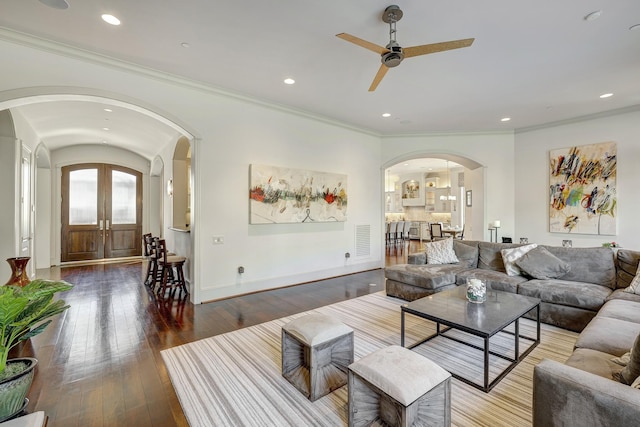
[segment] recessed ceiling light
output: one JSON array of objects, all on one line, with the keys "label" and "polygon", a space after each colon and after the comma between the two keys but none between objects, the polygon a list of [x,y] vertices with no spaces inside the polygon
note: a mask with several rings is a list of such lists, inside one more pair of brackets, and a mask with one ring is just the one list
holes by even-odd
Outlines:
[{"label": "recessed ceiling light", "polygon": [[102,129],[106,131],[107,131],[111,130],[107,127],[103,127]]},{"label": "recessed ceiling light", "polygon": [[409,163],[405,163],[404,166],[409,166]]},{"label": "recessed ceiling light", "polygon": [[600,98],[605,99],[603,98],[608,98],[614,95],[612,94],[614,93],[606,93],[601,95],[600,94]]},{"label": "recessed ceiling light", "polygon": [[284,83],[288,85],[292,85],[295,84],[295,80],[292,78],[286,78],[285,80],[284,78]]},{"label": "recessed ceiling light", "polygon": [[189,48],[190,46],[190,44],[186,42],[182,42],[181,45],[184,48]]},{"label": "recessed ceiling light", "polygon": [[102,14],[101,17],[104,21],[112,25],[116,26],[120,25],[121,21],[116,17],[110,14]]},{"label": "recessed ceiling light", "polygon": [[42,3],[50,7],[57,9],[63,10],[69,8],[69,3],[65,0],[38,0]]},{"label": "recessed ceiling light", "polygon": [[629,27],[629,30],[633,31],[636,30],[640,30],[640,24],[636,24]]},{"label": "recessed ceiling light", "polygon": [[104,108],[105,113],[106,112],[110,112],[109,113],[113,111],[112,109],[108,108]]},{"label": "recessed ceiling light", "polygon": [[586,21],[593,21],[601,17],[602,13],[603,13],[602,10],[597,10],[586,15],[583,19]]},{"label": "recessed ceiling light", "polygon": [[505,117],[501,119],[502,122],[506,122],[511,120],[511,118],[509,117]]},{"label": "recessed ceiling light", "polygon": [[383,112],[382,117],[389,117],[392,115],[389,113],[384,113]]},{"label": "recessed ceiling light", "polygon": [[103,144],[107,144],[107,141],[105,140],[102,141]]}]

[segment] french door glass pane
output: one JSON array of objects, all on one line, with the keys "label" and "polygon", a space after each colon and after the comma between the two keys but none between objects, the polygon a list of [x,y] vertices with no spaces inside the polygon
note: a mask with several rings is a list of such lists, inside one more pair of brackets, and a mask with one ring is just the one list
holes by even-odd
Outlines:
[{"label": "french door glass pane", "polygon": [[113,170],[112,175],[112,224],[136,224],[136,176],[124,172]]},{"label": "french door glass pane", "polygon": [[98,169],[83,169],[69,172],[69,225],[96,225],[98,220],[97,204],[98,186]]}]

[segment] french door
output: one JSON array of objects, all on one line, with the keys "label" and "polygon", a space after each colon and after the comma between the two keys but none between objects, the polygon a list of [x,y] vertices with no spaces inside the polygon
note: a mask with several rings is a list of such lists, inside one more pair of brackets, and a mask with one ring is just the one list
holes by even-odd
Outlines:
[{"label": "french door", "polygon": [[107,164],[78,164],[62,168],[62,211],[61,262],[135,256],[141,255],[142,223],[142,173],[128,168]]}]

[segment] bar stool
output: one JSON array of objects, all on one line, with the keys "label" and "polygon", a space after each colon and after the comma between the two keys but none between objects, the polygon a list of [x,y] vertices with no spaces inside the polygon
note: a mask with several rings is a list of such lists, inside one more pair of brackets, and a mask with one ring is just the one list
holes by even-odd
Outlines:
[{"label": "bar stool", "polygon": [[144,257],[147,261],[147,270],[144,282],[144,284],[151,287],[155,285],[157,272],[158,272],[156,253],[154,242],[151,232],[143,235],[143,253]]},{"label": "bar stool", "polygon": [[186,294],[189,293],[186,287],[183,270],[183,266],[186,260],[186,257],[174,255],[169,255],[166,249],[166,244],[165,240],[156,238],[156,245],[158,269],[160,270],[160,286],[157,292],[164,295],[168,287],[173,288],[170,294],[172,297],[178,288]]}]

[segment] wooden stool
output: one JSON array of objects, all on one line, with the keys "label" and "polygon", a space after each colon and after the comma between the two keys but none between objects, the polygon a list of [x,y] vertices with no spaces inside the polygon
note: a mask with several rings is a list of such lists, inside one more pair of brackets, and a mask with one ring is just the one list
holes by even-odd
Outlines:
[{"label": "wooden stool", "polygon": [[173,288],[170,294],[172,297],[178,288],[179,289],[187,294],[189,293],[184,279],[183,266],[186,260],[184,256],[169,255],[166,249],[166,243],[164,239],[157,239],[157,259],[158,267],[161,272],[161,277],[160,286],[158,289],[158,293],[164,295],[166,289],[170,287]]},{"label": "wooden stool", "polygon": [[384,425],[395,426],[427,425],[432,426],[450,426],[451,418],[450,389],[451,374],[430,360],[412,351],[400,346],[391,346],[371,353],[348,367],[348,394],[349,426],[366,425],[376,422]]},{"label": "wooden stool", "polygon": [[282,327],[282,375],[303,394],[310,400],[313,401],[341,387],[347,383],[347,366],[354,361],[353,350],[353,329],[330,317],[320,314],[311,314],[293,320]]}]

